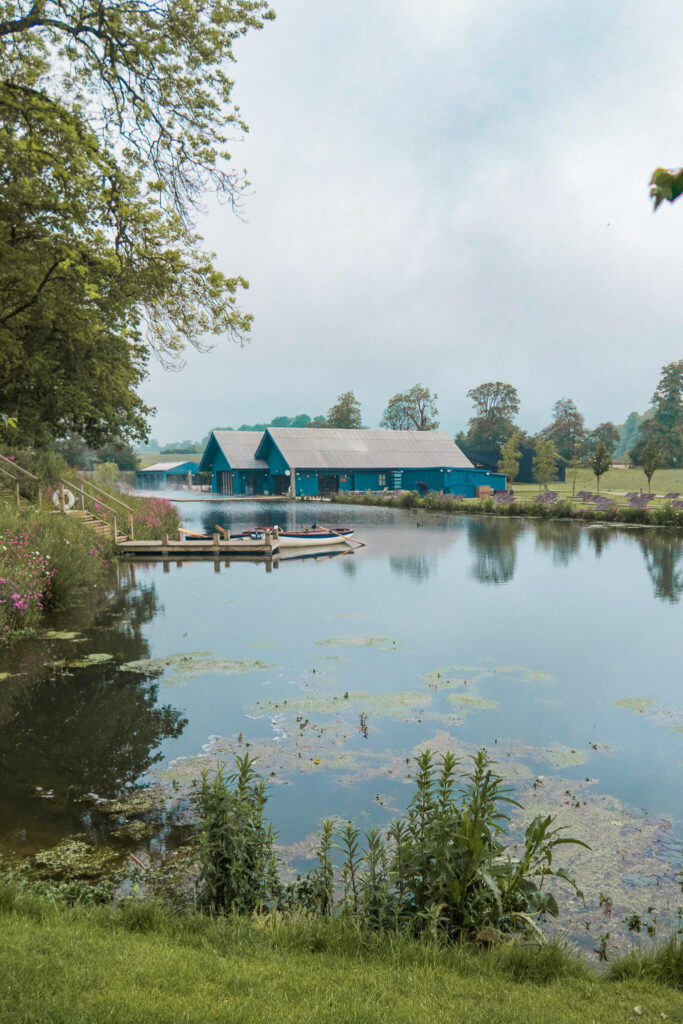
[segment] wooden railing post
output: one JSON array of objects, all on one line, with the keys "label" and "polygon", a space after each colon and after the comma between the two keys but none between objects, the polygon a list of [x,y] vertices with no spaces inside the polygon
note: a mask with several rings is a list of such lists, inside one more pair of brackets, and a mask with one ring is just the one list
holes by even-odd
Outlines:
[{"label": "wooden railing post", "polygon": [[17,480],[15,484],[15,492],[17,508],[18,510],[20,507],[20,492],[19,481]]},{"label": "wooden railing post", "polygon": [[134,539],[134,517],[132,512],[128,514],[129,537],[130,541]]},{"label": "wooden railing post", "polygon": [[113,514],[112,519],[112,535],[114,543],[116,545],[117,537],[117,523],[116,516],[117,515]]},{"label": "wooden railing post", "polygon": [[65,514],[64,484],[60,481],[58,486],[59,498],[59,505],[61,513]]}]

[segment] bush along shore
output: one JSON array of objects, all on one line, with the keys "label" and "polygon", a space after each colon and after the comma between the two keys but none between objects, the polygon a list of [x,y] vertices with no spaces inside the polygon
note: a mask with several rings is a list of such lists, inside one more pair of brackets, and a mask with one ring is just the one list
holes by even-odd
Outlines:
[{"label": "bush along shore", "polygon": [[547,519],[569,519],[580,523],[587,522],[665,527],[683,531],[683,510],[676,509],[670,501],[650,508],[634,508],[627,506],[613,506],[604,510],[578,505],[570,500],[561,498],[553,503],[534,503],[528,499],[499,504],[492,498],[460,499],[439,493],[429,493],[421,498],[417,491],[383,493],[373,492],[357,493],[339,492],[331,495],[331,501],[342,504],[355,504],[406,509],[422,509],[428,511],[509,517],[528,517]]},{"label": "bush along shore", "polygon": [[683,946],[678,936],[615,960],[599,978],[563,939],[545,940],[540,926],[546,916],[560,916],[560,906],[544,884],[551,878],[576,890],[575,882],[554,861],[558,846],[576,842],[547,817],[535,818],[514,850],[510,848],[505,809],[513,802],[484,752],[462,766],[448,753],[435,758],[427,750],[416,760],[415,791],[406,811],[384,832],[330,819],[322,823],[314,868],[286,884],[278,876],[272,828],[265,817],[266,787],[248,755],[236,759],[235,772],[204,773],[194,796],[198,823],[193,841],[152,865],[93,883],[89,859],[72,843],[90,881],[77,878],[66,856],[41,857],[0,877],[0,1015],[4,1021],[106,1021],[116,1007],[117,1019],[132,1021],[411,1021],[491,1023],[616,1021],[632,1019],[635,1006],[646,1019],[683,1020]]},{"label": "bush along shore", "polygon": [[[37,629],[46,614],[59,611],[82,599],[106,577],[116,556],[112,540],[108,535],[95,532],[73,517],[58,514],[51,503],[45,502],[39,507],[24,501],[19,509],[13,501],[0,499],[0,646],[18,640]],[[168,500],[124,497],[134,510],[134,532],[138,538],[161,538],[164,533],[175,534],[181,521],[179,511]],[[107,521],[108,512],[96,502],[93,509],[99,517]]]}]

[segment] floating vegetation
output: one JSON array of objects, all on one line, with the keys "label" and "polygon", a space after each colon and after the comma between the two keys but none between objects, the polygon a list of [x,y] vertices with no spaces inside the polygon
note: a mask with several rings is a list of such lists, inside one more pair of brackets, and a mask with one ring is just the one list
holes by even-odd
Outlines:
[{"label": "floating vegetation", "polygon": [[328,715],[338,712],[356,711],[360,704],[364,713],[398,719],[404,721],[415,721],[418,710],[422,709],[431,702],[431,697],[423,692],[408,692],[400,691],[382,694],[374,694],[367,691],[345,691],[344,694],[334,695],[307,694],[288,698],[256,701],[251,710],[259,714],[270,715],[280,712],[285,712]]},{"label": "floating vegetation", "polygon": [[0,681],[10,678],[12,674],[8,672],[0,672]]},{"label": "floating vegetation", "polygon": [[80,632],[67,631],[47,630],[40,633],[38,639],[53,640],[61,640],[75,642],[82,642],[86,639]]},{"label": "floating vegetation", "polygon": [[469,713],[470,711],[492,709],[498,706],[499,702],[494,700],[485,699],[475,694],[459,693],[452,693],[447,696],[449,702],[461,717]]},{"label": "floating vegetation", "polygon": [[577,748],[571,748],[558,742],[553,742],[545,750],[547,758],[554,767],[561,768],[582,765],[587,759],[589,753],[585,750]]},{"label": "floating vegetation", "polygon": [[358,612],[348,612],[344,613],[341,613],[333,617],[339,619],[357,619],[363,617],[362,613]]},{"label": "floating vegetation", "polygon": [[668,726],[672,731],[683,732],[683,704],[676,707],[669,707],[651,699],[639,698],[627,698],[615,700],[613,705],[641,714],[654,724]]},{"label": "floating vegetation", "polygon": [[548,682],[553,679],[546,671],[518,665],[503,665],[495,667],[486,664],[476,665],[454,665],[437,668],[423,677],[429,687],[436,690],[454,688],[464,685],[475,684],[499,676],[507,676],[512,680],[526,683],[537,682]]},{"label": "floating vegetation", "polygon": [[622,707],[637,712],[642,713],[651,707],[656,706],[656,701],[651,699],[639,698],[626,698],[615,700],[613,704],[618,707]]},{"label": "floating vegetation", "polygon": [[401,641],[384,636],[348,635],[347,636],[333,637],[327,638],[316,642],[318,646],[333,647],[372,647],[379,650],[384,651],[396,650]]},{"label": "floating vegetation", "polygon": [[423,677],[429,688],[437,690],[453,688],[462,685],[466,685],[469,681],[462,676],[462,666],[445,666],[434,670]]},{"label": "floating vegetation", "polygon": [[56,880],[65,881],[77,879],[95,879],[110,873],[120,866],[121,855],[106,846],[94,847],[86,842],[79,836],[73,836],[63,840],[51,849],[40,851],[34,855],[32,864],[40,875]]},{"label": "floating vegetation", "polygon": [[275,641],[256,641],[254,642],[250,642],[248,646],[254,648],[268,648],[277,646]]},{"label": "floating vegetation", "polygon": [[76,668],[83,668],[112,661],[114,660],[112,654],[104,652],[98,652],[89,654],[77,659],[65,662],[67,669]]},{"label": "floating vegetation", "polygon": [[212,652],[196,652],[188,654],[179,653],[160,658],[149,658],[125,663],[120,666],[121,670],[152,675],[160,673],[168,669],[174,670],[162,680],[167,685],[183,685],[190,679],[204,674],[227,675],[243,674],[274,668],[274,664],[268,664],[258,660],[240,659],[231,659],[212,656]]}]

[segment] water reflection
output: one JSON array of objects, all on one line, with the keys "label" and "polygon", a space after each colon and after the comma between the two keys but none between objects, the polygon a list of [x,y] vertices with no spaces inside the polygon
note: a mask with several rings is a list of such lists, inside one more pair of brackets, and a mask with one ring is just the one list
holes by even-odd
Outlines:
[{"label": "water reflection", "polygon": [[392,571],[399,575],[408,577],[419,582],[427,581],[435,567],[435,562],[433,558],[428,558],[425,554],[419,553],[413,553],[400,556],[396,555],[389,558],[389,563]]},{"label": "water reflection", "polygon": [[489,517],[470,518],[467,523],[467,535],[469,544],[475,555],[470,574],[475,580],[488,585],[498,586],[508,583],[513,579],[516,560],[516,548],[518,539],[525,526],[520,520]]},{"label": "water reflection", "polygon": [[579,553],[581,542],[581,534],[574,524],[567,522],[540,520],[534,524],[536,544],[538,548],[550,552],[554,564],[560,566],[567,566],[575,555]]},{"label": "water reflection", "polygon": [[84,607],[80,619],[72,612],[71,629],[93,630],[87,641],[74,645],[64,641],[35,641],[32,646],[43,658],[21,659],[21,676],[14,676],[4,696],[0,726],[0,845],[29,850],[54,843],[55,835],[68,835],[89,823],[98,798],[114,798],[143,775],[161,756],[157,749],[165,738],[180,736],[187,722],[174,707],[157,705],[158,685],[153,675],[119,673],[113,661],[68,669],[62,659],[82,659],[92,653],[115,655],[119,662],[147,657],[150,651],[140,628],[158,613],[155,588],[136,590],[129,576],[123,579],[120,592],[101,622]]},{"label": "water reflection", "polygon": [[653,584],[655,596],[660,599],[672,603],[678,603],[683,595],[683,543],[662,531],[640,531],[637,539],[644,557],[647,570]]}]

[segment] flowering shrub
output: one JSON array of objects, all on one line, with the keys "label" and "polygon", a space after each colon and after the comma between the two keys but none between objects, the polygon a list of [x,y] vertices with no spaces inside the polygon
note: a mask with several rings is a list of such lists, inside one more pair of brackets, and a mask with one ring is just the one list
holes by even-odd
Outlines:
[{"label": "flowering shrub", "polygon": [[143,498],[126,495],[124,501],[135,509],[134,523],[135,539],[161,539],[166,532],[172,539],[176,535],[181,522],[181,516],[179,510],[170,500],[163,498]]},{"label": "flowering shrub", "polygon": [[0,505],[0,644],[8,642],[17,631],[35,627],[45,611],[66,606],[76,593],[96,582],[110,566],[110,544],[65,517],[23,510],[21,514],[9,506]]}]

